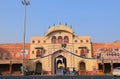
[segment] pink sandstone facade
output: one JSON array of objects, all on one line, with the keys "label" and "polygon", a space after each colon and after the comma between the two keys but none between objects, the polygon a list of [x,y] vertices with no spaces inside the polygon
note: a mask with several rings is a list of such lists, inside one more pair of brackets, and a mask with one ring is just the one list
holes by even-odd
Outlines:
[{"label": "pink sandstone facade", "polygon": [[[23,44],[21,43],[17,43],[19,44],[0,44],[0,71],[3,75],[14,74],[21,74],[20,68],[22,65],[22,54]],[[27,53],[24,57],[24,59],[29,59],[30,55],[29,51],[30,49],[29,50],[30,47],[29,46],[31,45],[27,44],[26,43],[25,48]]]},{"label": "pink sandstone facade", "polygon": [[110,43],[92,43],[93,55],[93,57],[97,59],[97,69],[100,71],[102,71],[102,73],[112,73],[113,69],[116,67],[120,66],[120,42],[118,39],[117,41]]},{"label": "pink sandstone facade", "polygon": [[111,43],[97,43],[91,42],[91,40],[90,36],[76,36],[71,27],[64,25],[56,25],[49,28],[45,35],[41,36],[34,36],[30,38],[30,43],[25,44],[26,53],[24,56],[24,62],[22,62],[22,54],[23,44],[0,44],[0,71],[3,75],[14,74],[21,74],[21,70],[20,69],[22,65],[30,71],[32,71],[35,73],[33,74],[42,75],[53,75],[58,74],[60,70],[62,71],[69,68],[69,71],[72,72],[73,67],[77,72],[78,75],[85,75],[87,74],[92,75],[96,74],[97,75],[107,74],[111,74],[113,68],[120,66],[120,41],[116,41]]}]

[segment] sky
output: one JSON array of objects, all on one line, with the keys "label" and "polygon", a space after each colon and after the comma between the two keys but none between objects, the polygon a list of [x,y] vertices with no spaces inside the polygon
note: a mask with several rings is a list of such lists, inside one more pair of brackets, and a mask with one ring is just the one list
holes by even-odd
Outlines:
[{"label": "sky", "polygon": [[[91,38],[91,42],[113,42],[116,40],[120,40],[120,0],[29,0],[31,5],[27,6],[27,10],[26,29],[26,42],[29,43],[30,41],[30,37],[33,36],[42,36],[48,31],[48,27],[53,25],[56,24],[56,25],[60,23],[63,24],[67,23],[67,25],[72,27],[73,30],[77,36],[88,36],[88,34]],[[23,41],[24,20],[24,7],[21,2],[23,0],[1,0],[0,3],[0,43],[22,43]]]}]

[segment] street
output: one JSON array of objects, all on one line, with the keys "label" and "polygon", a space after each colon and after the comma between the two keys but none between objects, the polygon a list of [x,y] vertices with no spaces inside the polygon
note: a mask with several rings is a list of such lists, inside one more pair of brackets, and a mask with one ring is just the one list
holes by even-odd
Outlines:
[{"label": "street", "polygon": [[120,77],[113,77],[112,75],[102,76],[88,76],[90,75],[84,76],[38,76],[34,75],[36,76],[0,76],[0,79],[120,79]]}]

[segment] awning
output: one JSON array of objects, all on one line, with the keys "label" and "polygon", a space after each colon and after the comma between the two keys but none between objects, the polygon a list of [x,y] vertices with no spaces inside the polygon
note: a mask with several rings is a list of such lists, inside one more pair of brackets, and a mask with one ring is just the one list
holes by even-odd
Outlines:
[{"label": "awning", "polygon": [[14,64],[21,64],[22,62],[22,60],[0,60],[0,64],[11,64],[9,63]]},{"label": "awning", "polygon": [[43,49],[43,47],[35,47],[35,49]]}]

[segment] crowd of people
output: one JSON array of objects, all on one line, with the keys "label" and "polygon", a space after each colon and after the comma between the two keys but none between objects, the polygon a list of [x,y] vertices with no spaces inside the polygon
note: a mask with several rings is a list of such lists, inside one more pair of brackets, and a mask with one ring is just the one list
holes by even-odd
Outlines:
[{"label": "crowd of people", "polygon": [[74,67],[72,71],[71,72],[69,68],[67,68],[63,70],[63,74],[66,75],[77,75],[77,72]]},{"label": "crowd of people", "polygon": [[[62,68],[62,69],[60,69],[58,71],[61,71],[59,73],[61,72],[62,74],[61,75],[77,75],[77,71],[75,70],[75,68],[72,68],[72,71],[70,71],[70,68]],[[33,75],[33,74],[36,74],[34,71],[29,71],[28,67],[24,67],[24,68],[22,66],[20,67],[21,72],[24,71],[24,73],[25,75]],[[25,69],[23,70],[23,69]]]}]

